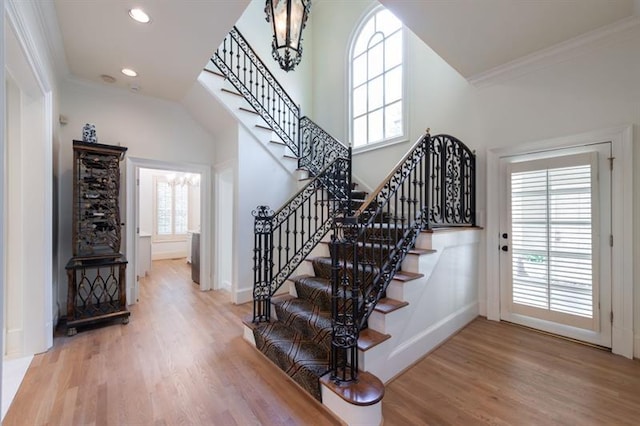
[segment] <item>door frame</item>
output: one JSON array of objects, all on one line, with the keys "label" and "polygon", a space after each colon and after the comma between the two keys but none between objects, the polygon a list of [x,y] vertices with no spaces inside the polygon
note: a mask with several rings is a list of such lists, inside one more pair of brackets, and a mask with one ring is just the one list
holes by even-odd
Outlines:
[{"label": "door frame", "polygon": [[173,162],[132,157],[126,157],[126,208],[125,223],[131,225],[125,226],[126,244],[126,254],[129,264],[126,274],[127,283],[127,304],[131,305],[136,303],[135,295],[137,268],[138,239],[136,237],[136,229],[139,225],[138,220],[139,216],[137,176],[139,168],[170,170],[181,172],[199,173],[201,177],[200,183],[201,203],[200,207],[201,227],[200,250],[201,257],[200,272],[200,282],[199,287],[201,291],[212,290],[211,270],[212,248],[212,223],[213,225],[211,194],[211,169],[208,165],[178,162]]},{"label": "door frame", "polygon": [[612,182],[612,232],[614,243],[612,250],[612,310],[613,314],[612,333],[612,352],[633,359],[634,346],[633,323],[633,193],[632,153],[633,127],[629,125],[610,128],[557,138],[544,140],[513,146],[487,149],[486,248],[486,313],[489,320],[500,321],[500,274],[499,257],[500,207],[501,193],[500,158],[504,156],[519,155],[537,151],[572,147],[601,142],[611,142],[614,164],[611,178]]}]

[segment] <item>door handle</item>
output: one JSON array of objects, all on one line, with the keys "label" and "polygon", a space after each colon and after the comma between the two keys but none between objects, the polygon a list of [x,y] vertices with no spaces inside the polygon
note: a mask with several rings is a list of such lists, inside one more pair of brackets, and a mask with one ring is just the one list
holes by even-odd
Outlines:
[{"label": "door handle", "polygon": [[505,246],[501,246],[501,250],[505,252],[509,251],[508,250],[508,246],[504,245]]}]

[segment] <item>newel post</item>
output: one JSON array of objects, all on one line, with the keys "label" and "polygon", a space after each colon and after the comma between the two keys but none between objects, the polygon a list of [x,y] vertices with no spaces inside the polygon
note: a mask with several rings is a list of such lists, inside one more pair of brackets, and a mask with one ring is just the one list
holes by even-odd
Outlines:
[{"label": "newel post", "polygon": [[253,306],[253,323],[268,322],[270,319],[271,284],[273,276],[273,246],[272,223],[274,212],[267,206],[258,206],[252,213],[255,219],[254,226],[254,269]]},{"label": "newel post", "polygon": [[330,372],[331,380],[337,383],[358,381],[358,359],[357,346],[359,335],[360,313],[360,282],[358,274],[357,241],[359,228],[356,217],[344,217],[334,223],[334,233],[331,238],[330,248],[332,263],[331,283],[332,287],[332,338],[330,362]]}]

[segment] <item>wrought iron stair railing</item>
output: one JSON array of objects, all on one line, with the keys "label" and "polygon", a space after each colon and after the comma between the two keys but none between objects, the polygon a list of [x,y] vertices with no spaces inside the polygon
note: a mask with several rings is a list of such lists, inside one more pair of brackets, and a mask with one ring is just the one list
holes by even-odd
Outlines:
[{"label": "wrought iron stair railing", "polygon": [[348,148],[337,140],[306,116],[300,119],[300,149],[299,168],[308,170],[312,175],[316,174],[336,159],[341,157],[345,159],[348,155]]},{"label": "wrought iron stair railing", "polygon": [[299,156],[299,145],[298,141],[300,114],[300,109],[260,59],[236,27],[234,26],[210,59],[229,81],[244,97],[296,156]]},{"label": "wrought iron stair railing", "polygon": [[298,158],[298,167],[307,170],[314,178],[275,213],[267,206],[258,206],[253,213],[255,217],[254,240],[254,322],[270,321],[270,298],[294,271],[331,228],[336,217],[345,214],[349,206],[351,183],[351,150],[334,138],[307,117],[300,118],[300,109],[278,82],[235,26],[223,41],[211,58],[212,62],[285,143]]},{"label": "wrought iron stair railing", "polygon": [[338,157],[325,168],[275,213],[267,206],[260,206],[252,213],[255,217],[254,248],[254,286],[253,295],[254,301],[253,322],[270,322],[271,298],[293,272],[332,228],[334,220],[337,216],[346,214],[349,208],[351,185],[351,153],[348,149],[346,157]]},{"label": "wrought iron stair railing", "polygon": [[307,117],[300,117],[300,109],[253,50],[235,26],[225,38],[212,57],[211,61],[285,143],[288,148],[299,158],[298,167],[309,171],[312,176],[318,175],[328,165],[339,157],[346,158],[348,148]]},{"label": "wrought iron stair railing", "polygon": [[357,380],[358,370],[357,343],[360,331],[366,327],[368,319],[400,267],[409,250],[413,248],[420,232],[429,228],[475,225],[475,156],[462,142],[452,136],[442,135],[431,137],[428,132],[414,146],[391,173],[352,216],[337,219],[330,246],[332,259],[332,302],[333,328],[331,362],[332,377],[339,382]]}]

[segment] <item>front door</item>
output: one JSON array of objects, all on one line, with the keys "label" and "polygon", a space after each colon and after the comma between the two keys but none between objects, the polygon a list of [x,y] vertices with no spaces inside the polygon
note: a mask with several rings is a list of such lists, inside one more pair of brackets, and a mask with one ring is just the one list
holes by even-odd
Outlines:
[{"label": "front door", "polygon": [[500,258],[501,278],[501,319],[602,346],[611,347],[611,174],[609,165],[611,143],[603,143],[582,147],[501,158],[504,185],[501,212]]}]

